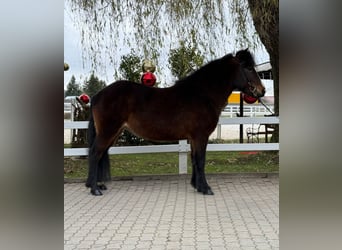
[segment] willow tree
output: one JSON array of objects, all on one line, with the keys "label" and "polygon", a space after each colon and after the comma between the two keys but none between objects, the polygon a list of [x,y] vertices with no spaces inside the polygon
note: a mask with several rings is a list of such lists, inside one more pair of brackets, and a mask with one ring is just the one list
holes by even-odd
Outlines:
[{"label": "willow tree", "polygon": [[168,0],[66,0],[66,9],[70,10],[74,17],[74,21],[81,33],[84,57],[92,60],[93,67],[104,67],[108,60],[113,66],[118,65],[122,51],[125,47],[141,49],[144,57],[151,58],[158,63],[169,51],[178,45],[180,39],[194,44],[199,50],[209,60],[231,51],[231,48],[238,48],[248,47],[252,50],[259,46],[261,41],[269,54],[273,70],[275,101],[275,113],[279,114],[278,73],[278,23],[278,0]]},{"label": "willow tree", "polygon": [[[270,56],[270,60],[272,67],[274,86],[275,108],[275,114],[279,116],[279,4],[278,0],[257,1],[253,0],[248,0],[249,6],[250,11],[253,18],[253,22],[260,39],[264,45]],[[276,126],[276,130],[272,139],[272,141],[279,142],[279,126]]]},{"label": "willow tree", "polygon": [[[248,47],[252,49],[258,46],[257,35],[249,24],[251,20],[250,16],[241,18],[240,12],[232,11],[235,5],[235,1],[211,0],[139,0],[135,1],[127,0],[66,0],[66,10],[71,12],[73,20],[81,35],[84,55],[92,60],[94,67],[101,66],[105,62],[104,57],[114,64],[118,64],[122,51],[126,48],[143,51],[145,55],[158,62],[160,55],[167,53],[173,48],[178,47],[179,41],[184,39],[190,46],[197,47],[204,54],[209,56],[205,59],[209,60],[228,52],[238,44],[241,47]],[[233,27],[236,20],[248,21],[239,40],[236,35],[237,31]],[[246,6],[241,1],[241,10]]]},{"label": "willow tree", "polygon": [[[275,115],[279,116],[279,4],[278,0],[248,0],[248,5],[244,5],[244,1],[240,0],[234,1],[232,10],[238,14],[236,19],[238,24],[237,27],[238,33],[243,34],[246,29],[246,17],[249,12],[252,17],[253,22],[255,29],[258,34],[259,38],[265,47],[270,57],[270,62],[272,66],[272,70],[274,89],[274,94],[275,100],[274,107]],[[276,126],[276,129],[271,141],[278,142],[279,140],[279,126]]]}]

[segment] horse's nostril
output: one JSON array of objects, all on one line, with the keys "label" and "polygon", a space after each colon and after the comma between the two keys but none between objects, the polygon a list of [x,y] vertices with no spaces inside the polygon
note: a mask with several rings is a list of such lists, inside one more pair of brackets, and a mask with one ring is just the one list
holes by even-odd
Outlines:
[{"label": "horse's nostril", "polygon": [[266,92],[265,88],[263,88],[262,90],[262,94],[263,96]]}]

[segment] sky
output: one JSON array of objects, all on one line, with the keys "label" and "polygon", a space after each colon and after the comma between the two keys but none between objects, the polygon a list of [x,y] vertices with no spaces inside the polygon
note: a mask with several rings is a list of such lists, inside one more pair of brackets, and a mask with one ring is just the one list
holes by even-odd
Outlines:
[{"label": "sky", "polygon": [[[83,83],[85,79],[89,77],[92,71],[91,64],[89,61],[82,59],[82,48],[80,32],[75,26],[72,20],[72,13],[65,7],[64,16],[64,62],[68,63],[70,67],[68,71],[64,71],[64,90],[74,74],[77,83]],[[105,72],[95,72],[95,74],[99,79],[104,80],[108,84],[113,82],[118,79],[114,79],[114,69],[112,65],[108,62],[104,71]],[[269,56],[264,47],[260,46],[257,50],[253,51],[256,63],[257,64],[263,63],[269,61]],[[170,84],[176,80],[172,75],[170,71],[163,65],[166,70],[161,74],[156,72],[157,81],[164,83]],[[120,48],[120,55],[116,55],[120,58],[123,55],[129,54],[131,49],[130,47],[122,45]],[[231,44],[224,44],[224,48],[230,47],[232,53],[238,50]],[[163,62],[167,62],[167,58],[163,58],[159,61]],[[205,59],[205,62],[208,62],[208,59]],[[225,52],[221,54],[224,56]]]}]

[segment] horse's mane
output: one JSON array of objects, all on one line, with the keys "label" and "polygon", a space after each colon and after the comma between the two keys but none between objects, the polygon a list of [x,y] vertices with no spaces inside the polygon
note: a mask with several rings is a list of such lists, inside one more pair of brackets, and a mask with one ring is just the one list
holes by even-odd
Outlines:
[{"label": "horse's mane", "polygon": [[216,78],[218,73],[223,72],[228,70],[223,67],[225,65],[224,61],[225,62],[233,58],[233,54],[229,54],[223,57],[209,62],[200,68],[189,75],[175,82],[175,85],[185,84],[189,82],[194,82],[198,83],[198,80],[200,80],[212,78]]},{"label": "horse's mane", "polygon": [[[189,75],[175,82],[175,85],[185,84],[189,82],[194,82],[198,83],[205,79],[209,79],[214,81],[219,80],[222,75],[226,75],[229,70],[232,70],[232,68],[229,68],[229,63],[234,57],[232,53],[226,55],[221,58],[214,60],[208,63]],[[253,57],[247,48],[246,50],[241,50],[237,52],[235,56],[237,58],[242,66],[247,68],[255,66],[255,62]]]},{"label": "horse's mane", "polygon": [[252,55],[248,50],[249,49],[244,49],[246,50],[241,50],[236,53],[235,57],[239,59],[241,65],[246,68],[253,68],[255,66],[255,62],[254,59]]}]

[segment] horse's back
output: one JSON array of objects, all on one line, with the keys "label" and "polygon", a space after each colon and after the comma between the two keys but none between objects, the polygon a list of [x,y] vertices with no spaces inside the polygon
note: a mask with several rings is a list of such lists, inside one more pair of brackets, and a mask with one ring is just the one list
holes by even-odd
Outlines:
[{"label": "horse's back", "polygon": [[137,98],[139,98],[142,94],[142,92],[146,92],[143,85],[129,81],[121,80],[111,84],[107,86],[96,94],[92,99],[91,105],[93,109],[101,110],[101,111],[105,112],[105,110],[122,109],[128,111],[127,109],[135,104]]}]

